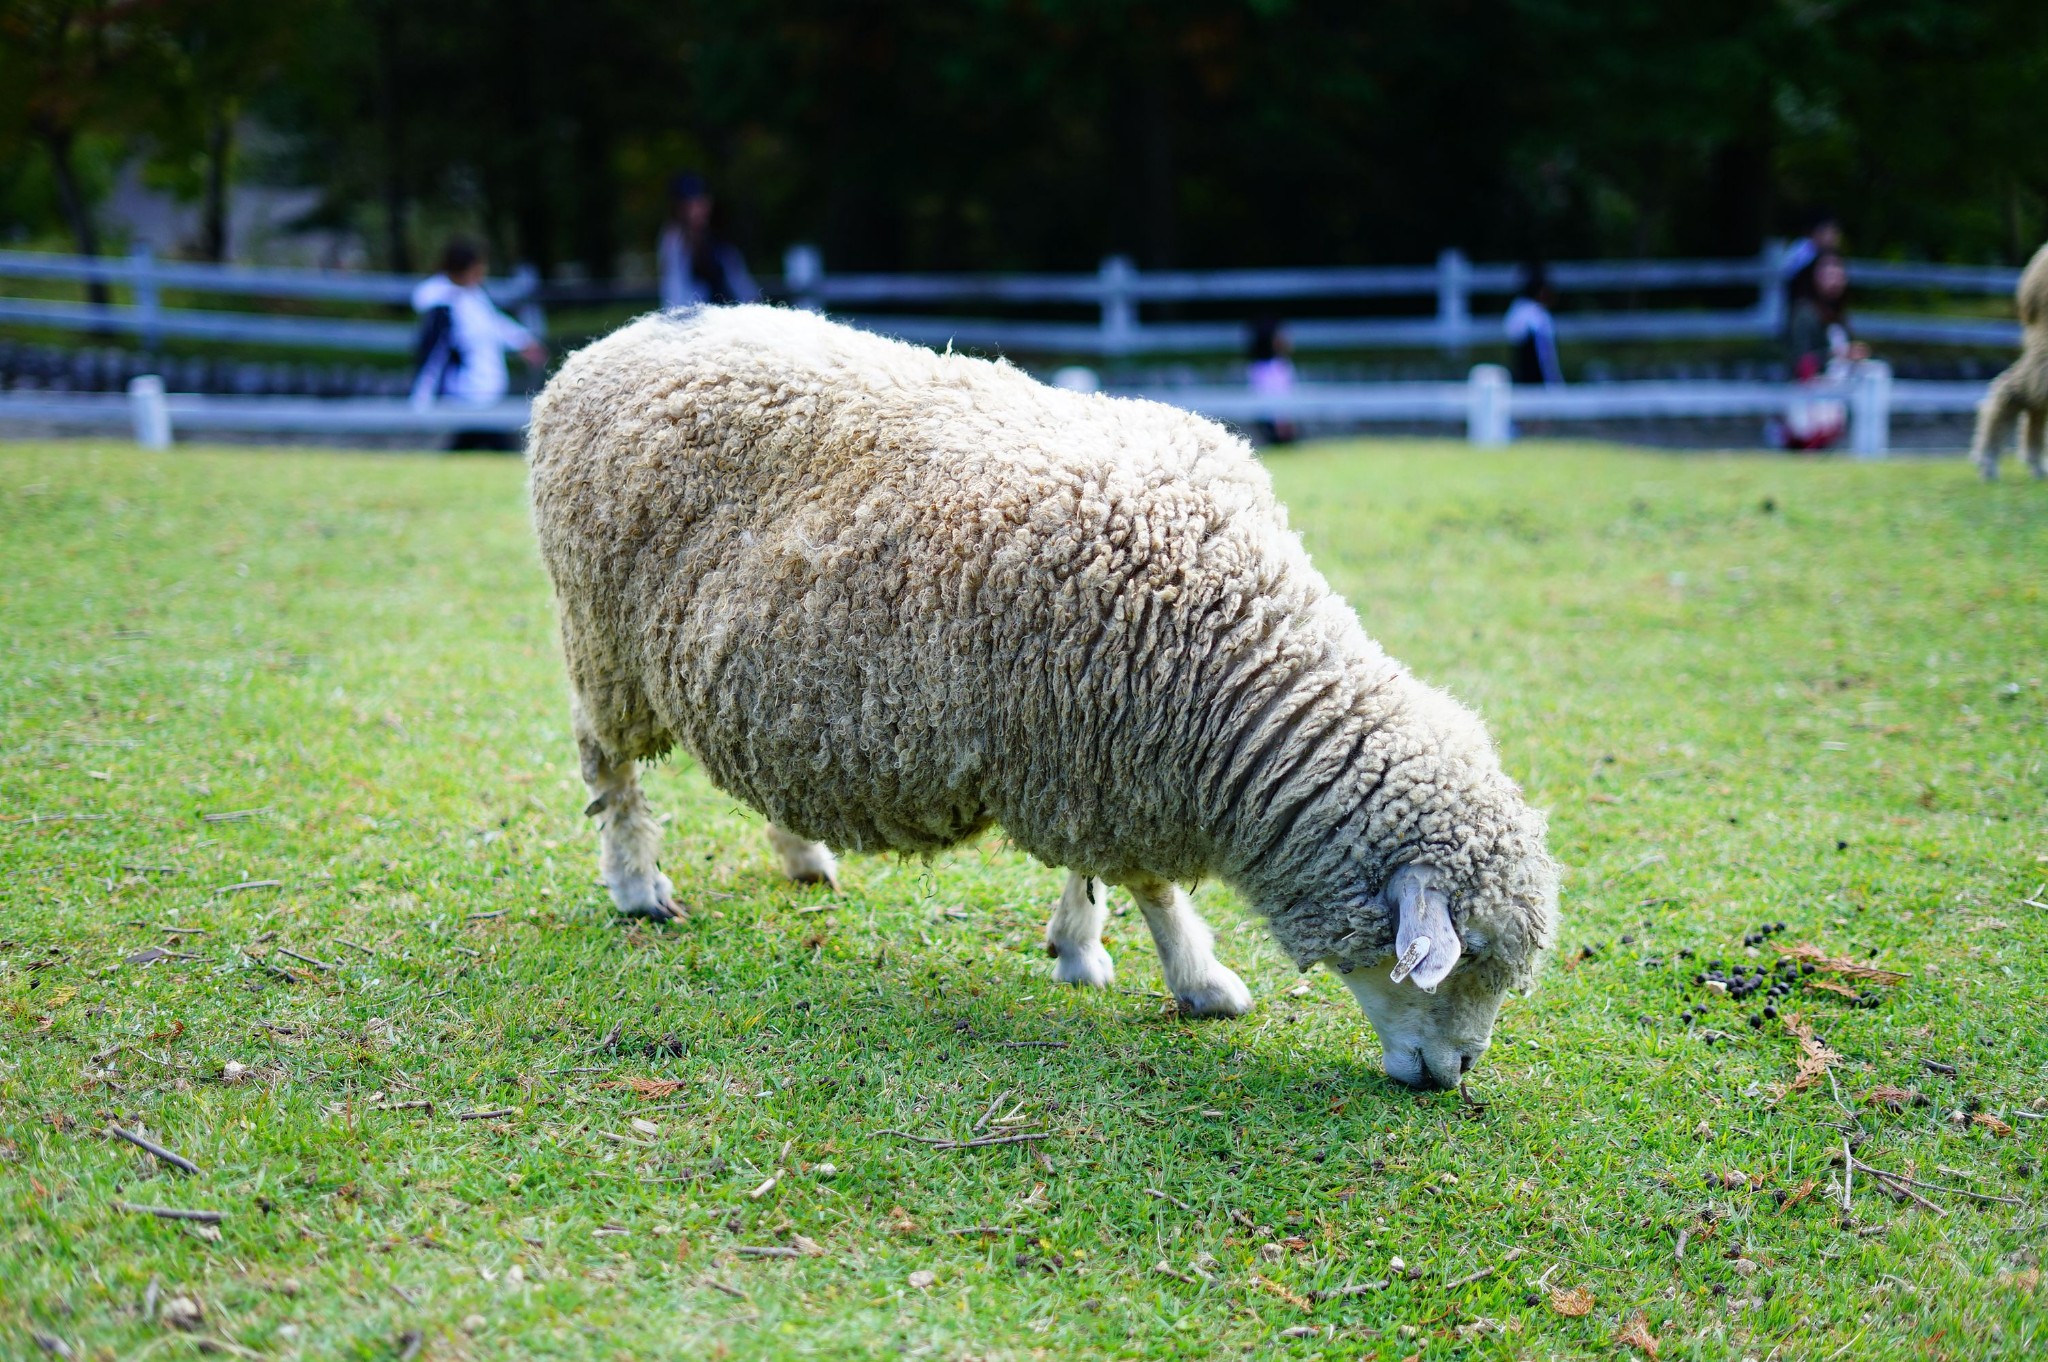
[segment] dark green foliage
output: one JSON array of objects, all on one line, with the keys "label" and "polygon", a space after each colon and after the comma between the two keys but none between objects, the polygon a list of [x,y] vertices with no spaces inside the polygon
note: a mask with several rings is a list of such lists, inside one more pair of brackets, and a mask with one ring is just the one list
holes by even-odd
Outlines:
[{"label": "dark green foliage", "polygon": [[[693,166],[713,177],[730,233],[764,266],[790,241],[818,241],[835,268],[1087,267],[1112,250],[1155,264],[1339,263],[1427,259],[1446,244],[1484,256],[1747,253],[1823,204],[1840,210],[1858,251],[1976,260],[2024,258],[2048,225],[2048,7],[2031,0],[1702,0],[1394,0],[1370,6],[1322,0],[963,0],[721,0],[721,4],[451,0],[283,0],[263,6],[158,3],[120,6],[0,0],[8,32],[47,33],[60,11],[120,39],[93,57],[84,127],[147,134],[179,156],[222,110],[248,109],[287,138],[289,164],[258,167],[327,185],[330,218],[362,226],[389,264],[410,265],[451,225],[486,229],[504,256],[609,275],[621,252],[650,248],[669,174]],[[20,102],[0,98],[0,145],[33,154]],[[0,211],[31,214],[0,170]],[[135,70],[106,54],[169,52]]]}]

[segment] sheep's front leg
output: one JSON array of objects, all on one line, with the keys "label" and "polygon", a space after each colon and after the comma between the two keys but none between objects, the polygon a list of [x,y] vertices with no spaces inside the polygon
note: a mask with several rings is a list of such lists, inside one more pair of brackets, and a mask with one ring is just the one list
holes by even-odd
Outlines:
[{"label": "sheep's front leg", "polygon": [[2048,455],[2044,445],[2048,445],[2048,407],[2037,407],[2029,410],[2023,419],[2021,443],[2026,465],[2035,480],[2048,479],[2048,463],[2044,463],[2044,455]]},{"label": "sheep's front leg", "polygon": [[836,857],[824,843],[807,840],[770,822],[767,827],[767,834],[785,875],[797,883],[826,883],[836,892],[839,888]]},{"label": "sheep's front leg", "polygon": [[1070,871],[1063,891],[1047,927],[1046,952],[1055,959],[1054,977],[1057,982],[1106,988],[1114,981],[1114,964],[1100,942],[1107,915],[1107,887],[1104,882]]},{"label": "sheep's front leg", "polygon": [[1165,979],[1184,1016],[1241,1016],[1253,1006],[1250,992],[1239,977],[1214,958],[1212,933],[1178,886],[1160,881],[1146,881],[1128,885],[1142,912],[1157,947]]},{"label": "sheep's front leg", "polygon": [[621,914],[666,922],[679,916],[670,880],[658,870],[657,859],[661,831],[645,800],[638,781],[635,761],[613,761],[594,738],[583,736],[578,738],[582,774],[592,797],[584,813],[598,821],[601,840],[599,873]]}]

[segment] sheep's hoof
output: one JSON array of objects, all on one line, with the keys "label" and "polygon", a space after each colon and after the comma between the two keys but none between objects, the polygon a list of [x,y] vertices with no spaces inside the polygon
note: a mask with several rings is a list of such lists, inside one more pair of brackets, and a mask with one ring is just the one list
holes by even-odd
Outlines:
[{"label": "sheep's hoof", "polygon": [[1114,982],[1115,970],[1112,959],[1099,944],[1061,944],[1047,940],[1047,951],[1055,960],[1053,976],[1057,983],[1106,989]]},{"label": "sheep's hoof", "polygon": [[672,883],[665,875],[657,871],[651,878],[638,884],[610,886],[615,905],[621,916],[660,922],[675,921],[683,915],[675,901]]},{"label": "sheep's hoof", "polygon": [[1242,1016],[1251,1010],[1253,1001],[1247,987],[1233,972],[1219,967],[1216,976],[1198,986],[1176,991],[1176,1005],[1181,1016],[1202,1018]]}]

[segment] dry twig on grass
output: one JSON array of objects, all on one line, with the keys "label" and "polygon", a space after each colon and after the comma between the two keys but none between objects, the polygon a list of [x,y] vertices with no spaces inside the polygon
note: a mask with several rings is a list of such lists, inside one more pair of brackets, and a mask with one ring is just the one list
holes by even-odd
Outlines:
[{"label": "dry twig on grass", "polygon": [[1879,1169],[1849,1154],[1850,1162],[1884,1181],[2006,1205],[2025,1205],[2021,1199],[1932,1183],[1912,1177]]},{"label": "dry twig on grass", "polygon": [[1389,1285],[1389,1280],[1381,1279],[1314,1291],[1310,1293],[1313,1300],[1318,1302],[1328,1300],[1366,1294],[1383,1290]]},{"label": "dry twig on grass", "polygon": [[972,1129],[977,1132],[985,1128],[1002,1104],[1011,1094],[1012,1090],[1006,1088],[991,1102],[981,1116],[975,1123]]},{"label": "dry twig on grass", "polygon": [[201,1171],[196,1164],[182,1156],[159,1145],[140,1134],[117,1126],[108,1126],[108,1133],[145,1151],[160,1161],[189,1174],[197,1174]]},{"label": "dry twig on grass", "polygon": [[116,1209],[126,1213],[147,1215],[162,1219],[192,1222],[209,1225],[218,1225],[225,1217],[225,1212],[214,1210],[199,1210],[138,1204],[116,1201],[114,1205]]}]

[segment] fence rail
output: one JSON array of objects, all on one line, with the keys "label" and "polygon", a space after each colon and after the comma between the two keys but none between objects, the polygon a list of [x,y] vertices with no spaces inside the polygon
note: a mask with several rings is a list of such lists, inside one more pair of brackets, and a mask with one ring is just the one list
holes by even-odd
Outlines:
[{"label": "fence rail", "polygon": [[[1418,309],[1409,316],[1306,317],[1290,322],[1289,333],[1299,350],[1438,349],[1450,355],[1500,340],[1499,316],[1474,311],[1474,300],[1504,298],[1520,281],[1515,265],[1473,262],[1451,249],[1432,265],[1207,271],[1139,271],[1127,258],[1110,257],[1093,274],[831,274],[814,247],[798,246],[786,253],[782,277],[768,281],[771,295],[904,340],[1016,352],[1116,357],[1238,353],[1245,342],[1241,321],[1146,317],[1146,309],[1211,306],[1278,312],[1282,304],[1413,299]],[[151,350],[166,337],[395,355],[411,348],[410,320],[298,316],[269,312],[164,307],[164,290],[275,301],[397,308],[408,305],[415,279],[402,275],[293,269],[260,269],[160,260],[143,248],[123,258],[0,252],[0,277],[123,288],[129,300],[104,304],[0,295],[0,323],[135,336]],[[1719,341],[1769,338],[1783,329],[1783,249],[1774,243],[1753,258],[1558,262],[1549,273],[1565,295],[1629,298],[1629,308],[1562,312],[1557,325],[1565,341]],[[1850,265],[1858,288],[1963,296],[2010,295],[2019,275],[2015,269],[1859,260]],[[1868,339],[1898,343],[1995,347],[2017,344],[2018,324],[1992,317],[1859,311],[1856,329]],[[546,304],[653,305],[652,285],[547,285],[526,268],[485,286],[500,306],[516,309],[530,329],[544,333]],[[1094,312],[1087,318],[978,317],[895,311],[972,306]],[[1730,291],[1754,296],[1746,306],[1646,308],[1635,304],[1643,294],[1679,294],[1683,303]]]},{"label": "fence rail", "polygon": [[[1596,420],[1757,416],[1783,413],[1794,401],[1839,400],[1849,408],[1851,451],[1869,458],[1888,452],[1891,415],[1973,412],[1986,390],[1982,383],[1894,382],[1888,365],[1872,360],[1859,365],[1848,382],[1833,386],[1746,382],[1626,382],[1538,388],[1513,386],[1499,365],[1476,365],[1464,382],[1303,385],[1287,395],[1261,395],[1237,386],[1163,387],[1115,394],[1157,400],[1230,422],[1285,421],[1354,426],[1391,423],[1462,425],[1473,444],[1498,445],[1513,441],[1515,420]],[[438,436],[461,430],[522,431],[531,412],[525,399],[510,399],[485,408],[444,405],[422,408],[388,399],[237,398],[165,393],[160,378],[147,374],[134,380],[127,394],[0,393],[0,428],[11,422],[106,430],[132,429],[145,447],[166,447],[179,432]]]}]

